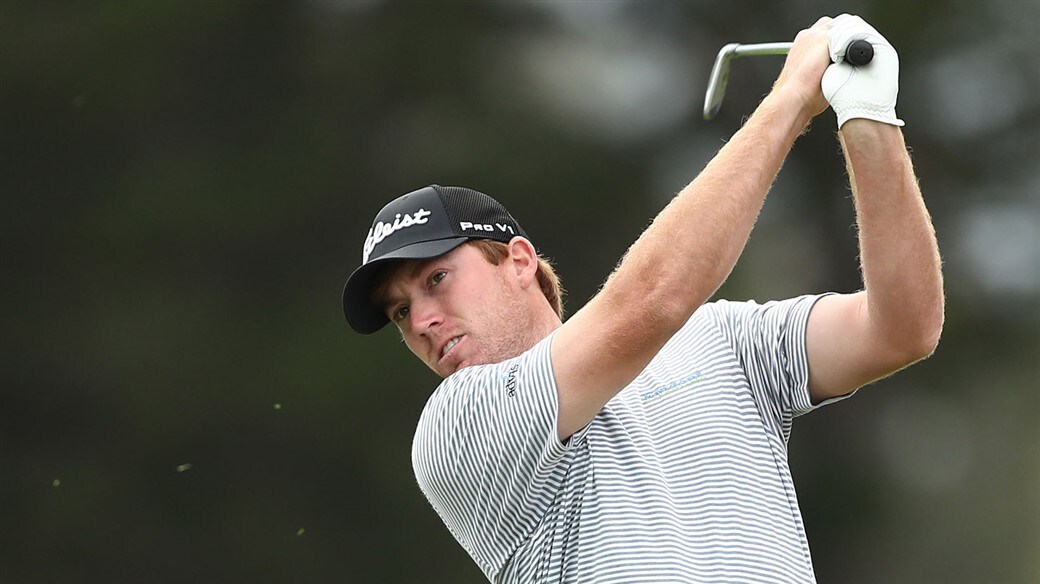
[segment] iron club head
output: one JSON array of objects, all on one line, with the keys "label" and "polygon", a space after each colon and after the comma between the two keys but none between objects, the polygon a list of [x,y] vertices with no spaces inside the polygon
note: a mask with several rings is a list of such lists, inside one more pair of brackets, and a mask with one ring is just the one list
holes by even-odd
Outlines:
[{"label": "iron club head", "polygon": [[737,43],[731,43],[724,46],[717,55],[710,76],[705,98],[703,114],[706,121],[715,117],[721,107],[728,81],[730,66],[730,61],[733,57],[735,50],[741,45]]},{"label": "iron club head", "polygon": [[718,113],[727,87],[731,60],[738,57],[764,55],[785,55],[789,52],[792,42],[778,42],[776,43],[746,44],[732,43],[725,45],[719,52],[712,69],[706,94],[703,114],[705,120],[710,120]]}]

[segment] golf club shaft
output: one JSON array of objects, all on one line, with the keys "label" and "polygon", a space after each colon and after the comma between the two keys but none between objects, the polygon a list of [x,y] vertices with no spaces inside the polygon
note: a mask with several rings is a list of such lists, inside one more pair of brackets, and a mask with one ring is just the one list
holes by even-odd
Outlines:
[{"label": "golf club shaft", "polygon": [[[737,45],[732,54],[733,57],[765,55],[784,55],[788,54],[793,44],[792,42],[777,42],[773,43],[745,44]],[[867,40],[854,40],[848,46],[843,60],[851,65],[858,66],[865,65],[871,61],[873,56],[873,48]]]},{"label": "golf club shaft", "polygon": [[774,43],[746,44],[739,44],[732,52],[732,57],[736,57],[766,55],[786,55],[790,50],[793,43],[789,42],[776,42]]}]

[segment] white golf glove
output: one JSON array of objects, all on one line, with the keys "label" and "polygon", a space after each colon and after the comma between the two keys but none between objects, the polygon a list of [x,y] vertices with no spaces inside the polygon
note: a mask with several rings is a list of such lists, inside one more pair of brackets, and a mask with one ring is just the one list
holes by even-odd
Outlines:
[{"label": "white golf glove", "polygon": [[[826,70],[822,80],[822,93],[836,114],[838,129],[849,119],[864,118],[903,127],[904,122],[896,117],[895,108],[898,90],[898,75],[899,65],[897,52],[880,33],[858,16],[843,14],[831,20],[828,33],[829,49],[832,63]],[[845,51],[850,43],[861,39],[871,42],[875,55],[869,64],[857,67],[844,62]]]}]

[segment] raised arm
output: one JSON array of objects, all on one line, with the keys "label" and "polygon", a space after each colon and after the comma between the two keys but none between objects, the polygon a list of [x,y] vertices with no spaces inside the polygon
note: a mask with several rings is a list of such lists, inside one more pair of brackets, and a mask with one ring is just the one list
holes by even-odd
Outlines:
[{"label": "raised arm", "polygon": [[826,107],[819,84],[829,61],[826,50],[827,18],[798,34],[778,81],[751,117],[695,179],[667,205],[632,246],[599,293],[563,325],[555,337],[550,351],[559,394],[558,436],[563,440],[588,423],[609,399],[635,378],[667,341],[718,288],[731,271],[748,238],[766,194],[794,142],[812,118]]},{"label": "raised arm", "polygon": [[839,134],[846,158],[856,206],[864,290],[855,294],[824,297],[814,307],[808,320],[807,335],[811,396],[815,402],[846,393],[931,355],[937,345],[943,324],[944,306],[941,265],[935,234],[898,127],[864,119],[847,121]]},{"label": "raised arm", "polygon": [[851,18],[841,20],[853,28],[865,26],[875,49],[874,70],[848,80],[839,67],[828,72],[823,86],[838,116],[841,139],[856,207],[864,290],[855,294],[824,297],[813,307],[807,326],[807,348],[810,374],[809,389],[814,402],[844,394],[930,355],[937,345],[943,324],[944,304],[941,263],[934,231],[915,176],[894,111],[899,63],[894,50],[874,29]]}]

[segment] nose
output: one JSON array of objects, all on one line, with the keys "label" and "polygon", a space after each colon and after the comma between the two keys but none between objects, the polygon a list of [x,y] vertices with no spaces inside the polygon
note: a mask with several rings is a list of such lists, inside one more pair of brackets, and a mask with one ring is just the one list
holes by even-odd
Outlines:
[{"label": "nose", "polygon": [[427,298],[414,299],[409,308],[409,317],[412,330],[421,335],[425,335],[430,330],[443,323],[443,314],[438,304],[435,300]]}]

